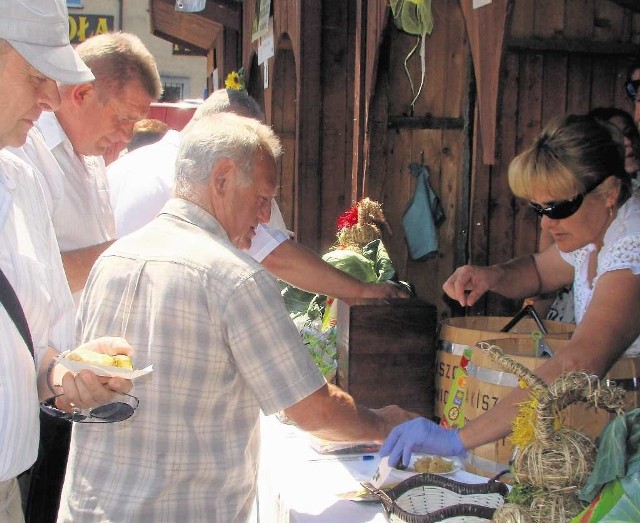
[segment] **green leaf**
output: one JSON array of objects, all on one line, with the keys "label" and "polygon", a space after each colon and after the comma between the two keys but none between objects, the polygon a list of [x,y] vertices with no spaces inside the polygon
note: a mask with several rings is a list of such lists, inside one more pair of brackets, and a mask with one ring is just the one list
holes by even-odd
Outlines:
[{"label": "green leaf", "polygon": [[640,522],[640,476],[636,475],[633,479],[629,478],[624,479],[630,479],[630,482],[624,481],[619,482],[624,486],[624,494],[616,500],[614,505],[598,520],[591,519],[590,521],[602,523]]},{"label": "green leaf", "polygon": [[366,257],[348,249],[340,249],[331,251],[322,256],[323,259],[334,267],[364,282],[371,283],[377,281],[377,276],[374,269],[374,262]]},{"label": "green leaf", "polygon": [[392,280],[396,277],[396,271],[385,247],[382,240],[378,239],[370,242],[363,247],[363,255],[374,262],[374,269],[377,276],[376,280],[378,283]]},{"label": "green leaf", "polygon": [[586,483],[579,494],[581,500],[591,502],[605,484],[625,476],[631,472],[640,470],[640,409],[635,409],[630,412],[615,418],[605,427],[599,438],[598,452],[594,468]]}]

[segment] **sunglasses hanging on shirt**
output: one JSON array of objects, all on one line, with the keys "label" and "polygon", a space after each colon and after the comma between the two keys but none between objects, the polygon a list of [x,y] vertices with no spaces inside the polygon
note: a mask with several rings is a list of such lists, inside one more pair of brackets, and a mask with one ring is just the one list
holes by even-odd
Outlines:
[{"label": "sunglasses hanging on shirt", "polygon": [[111,423],[123,421],[131,417],[139,405],[139,401],[137,397],[127,394],[122,394],[118,395],[119,401],[114,402],[90,409],[83,410],[74,408],[74,412],[69,413],[57,408],[54,401],[63,394],[50,398],[40,403],[40,409],[45,413],[56,418],[78,423]]}]

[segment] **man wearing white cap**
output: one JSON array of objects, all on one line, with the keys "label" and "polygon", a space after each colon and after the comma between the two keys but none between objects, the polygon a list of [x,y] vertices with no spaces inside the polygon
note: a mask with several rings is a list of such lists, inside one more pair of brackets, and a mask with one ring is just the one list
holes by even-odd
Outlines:
[{"label": "man wearing white cap", "polygon": [[[114,392],[127,392],[132,387],[129,381],[114,377],[102,385],[93,372],[83,371],[75,376],[70,372],[63,375],[60,387],[53,385],[49,375],[56,374],[52,362],[57,352],[74,347],[74,308],[64,274],[55,236],[43,197],[42,188],[31,168],[9,152],[0,150],[0,303],[0,448],[0,521],[10,523],[24,522],[16,477],[34,463],[38,452],[39,432],[39,400],[63,393],[56,401],[56,406],[68,412],[94,407],[111,400]],[[0,0],[0,148],[21,146],[42,111],[57,109],[61,101],[56,82],[77,83],[90,81],[94,77],[69,44],[67,11],[63,0]],[[129,354],[132,350],[120,337],[90,341],[91,348],[100,352]]]}]

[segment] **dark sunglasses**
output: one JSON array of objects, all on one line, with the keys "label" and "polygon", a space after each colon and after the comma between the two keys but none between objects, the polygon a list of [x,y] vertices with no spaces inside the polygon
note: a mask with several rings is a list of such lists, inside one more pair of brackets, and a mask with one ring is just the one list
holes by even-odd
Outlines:
[{"label": "dark sunglasses", "polygon": [[529,202],[530,207],[540,216],[546,216],[551,219],[558,220],[570,217],[578,211],[584,199],[584,197],[597,188],[606,178],[604,178],[588,188],[583,192],[570,199],[554,202],[544,206],[531,202]]},{"label": "dark sunglasses", "polygon": [[628,96],[631,100],[635,101],[637,95],[640,87],[640,80],[628,80],[625,84],[625,89]]},{"label": "dark sunglasses", "polygon": [[69,413],[59,409],[55,405],[55,400],[62,395],[52,397],[40,403],[40,409],[45,413],[54,417],[72,422],[81,423],[111,423],[123,421],[131,417],[139,404],[139,398],[128,394],[121,394],[122,401],[117,401],[94,408],[86,410],[79,410]]}]

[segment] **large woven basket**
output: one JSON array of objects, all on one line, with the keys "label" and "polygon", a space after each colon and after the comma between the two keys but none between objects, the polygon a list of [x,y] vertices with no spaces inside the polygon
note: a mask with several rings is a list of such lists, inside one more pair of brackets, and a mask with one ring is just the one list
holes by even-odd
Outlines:
[{"label": "large woven basket", "polygon": [[479,484],[466,484],[433,474],[424,473],[412,476],[386,492],[376,488],[369,484],[362,484],[379,498],[383,505],[388,520],[393,523],[431,523],[451,521],[462,522],[485,522],[490,521],[495,510],[504,504],[504,498],[508,492],[508,486],[497,481]]}]

